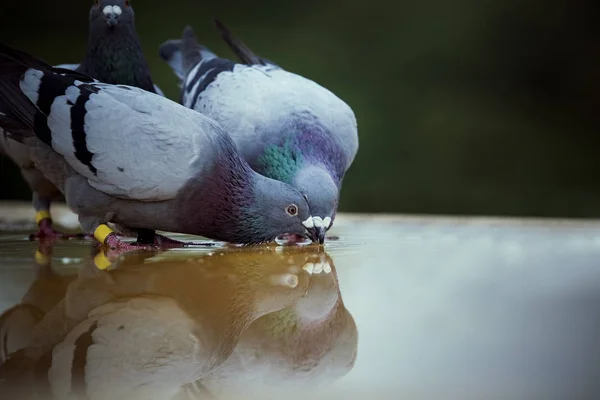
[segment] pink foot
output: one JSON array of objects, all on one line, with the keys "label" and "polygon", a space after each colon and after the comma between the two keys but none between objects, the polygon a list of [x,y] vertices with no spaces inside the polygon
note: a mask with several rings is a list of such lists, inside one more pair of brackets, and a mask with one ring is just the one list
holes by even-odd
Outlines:
[{"label": "pink foot", "polygon": [[100,252],[104,252],[104,257],[100,257],[107,260],[102,261],[103,266],[95,265],[101,269],[105,269],[107,267],[106,263],[111,263],[115,260],[122,254],[135,251],[144,250],[156,250],[156,247],[152,245],[147,245],[135,243],[128,243],[124,242],[117,238],[116,234],[113,233],[107,237],[105,241],[101,246],[106,246],[107,250],[99,249]]},{"label": "pink foot", "polygon": [[42,219],[39,224],[39,229],[37,233],[29,235],[30,240],[41,239],[72,239],[76,238],[81,239],[86,238],[86,235],[81,233],[75,234],[67,234],[59,232],[53,229],[52,224],[52,220],[48,219]]},{"label": "pink foot", "polygon": [[216,244],[212,242],[197,242],[199,243],[191,242],[184,242],[172,239],[162,235],[156,234],[155,237],[154,245],[162,249],[175,248],[181,248],[189,246],[203,246],[210,247]]},{"label": "pink foot", "polygon": [[117,238],[117,237],[114,233],[107,236],[104,244],[112,250],[118,250],[120,253],[129,251],[142,250],[150,250],[155,249],[155,246],[135,243],[128,243],[124,242]]},{"label": "pink foot", "polygon": [[212,246],[216,244],[211,242],[197,243],[183,242],[171,239],[161,235],[155,235],[155,242],[151,245],[134,242],[135,243],[127,243],[122,241],[113,233],[107,237],[104,244],[108,249],[105,254],[109,261],[113,261],[121,254],[133,251],[146,250],[154,250],[186,247],[191,245],[204,246]]}]

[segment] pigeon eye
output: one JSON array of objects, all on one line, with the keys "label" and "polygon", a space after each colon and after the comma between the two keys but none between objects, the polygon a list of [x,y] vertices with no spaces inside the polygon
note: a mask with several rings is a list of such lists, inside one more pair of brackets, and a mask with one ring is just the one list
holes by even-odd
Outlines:
[{"label": "pigeon eye", "polygon": [[129,0],[125,0],[125,6],[128,7],[130,6],[130,1]]},{"label": "pigeon eye", "polygon": [[287,206],[286,211],[287,214],[291,216],[296,216],[298,213],[298,207],[294,204],[290,204],[292,205]]},{"label": "pigeon eye", "polygon": [[97,8],[99,5],[99,0],[95,0],[94,3],[94,4]]}]

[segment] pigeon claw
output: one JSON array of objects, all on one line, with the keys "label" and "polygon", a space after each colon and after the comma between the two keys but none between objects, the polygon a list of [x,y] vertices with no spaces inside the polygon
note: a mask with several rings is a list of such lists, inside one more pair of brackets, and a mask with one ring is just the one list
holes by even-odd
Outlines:
[{"label": "pigeon claw", "polygon": [[146,250],[155,249],[154,245],[131,243],[124,242],[117,238],[116,233],[112,233],[107,236],[104,242],[105,245],[114,250],[130,251],[141,250]]},{"label": "pigeon claw", "polygon": [[114,231],[105,224],[100,224],[95,230],[93,235],[96,240],[102,244],[107,246],[111,249],[115,250],[130,251],[144,249],[154,249],[154,245],[132,243],[128,243],[124,242],[119,239]]},{"label": "pigeon claw", "polygon": [[83,239],[86,235],[81,233],[75,234],[68,234],[57,231],[53,228],[52,221],[50,218],[42,218],[38,223],[38,231],[35,233],[30,235],[29,238],[30,240],[41,239],[72,239],[76,238]]}]

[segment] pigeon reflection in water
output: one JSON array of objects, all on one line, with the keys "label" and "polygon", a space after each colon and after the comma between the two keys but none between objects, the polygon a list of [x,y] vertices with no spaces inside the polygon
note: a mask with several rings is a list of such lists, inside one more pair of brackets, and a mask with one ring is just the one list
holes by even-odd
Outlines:
[{"label": "pigeon reflection in water", "polygon": [[69,283],[75,279],[75,275],[59,275],[52,268],[51,262],[52,252],[52,246],[49,240],[41,240],[35,253],[32,268],[35,278],[28,290],[23,297],[21,303],[17,304],[2,312],[0,316],[0,365],[5,361],[9,354],[27,345],[33,332],[34,327],[41,321],[45,314],[55,306],[64,296]]},{"label": "pigeon reflection in water", "polygon": [[186,395],[224,397],[249,390],[266,395],[275,381],[282,388],[294,385],[315,387],[320,383],[328,383],[346,374],[353,368],[357,347],[357,330],[352,317],[343,305],[332,260],[326,253],[313,248],[266,248],[260,249],[224,249],[209,253],[169,252],[157,254],[148,252],[125,254],[105,272],[83,267],[79,278],[70,284],[64,297],[35,328],[29,345],[13,354],[0,369],[0,390],[17,398],[39,395],[43,398],[87,397],[95,399],[168,399]]}]

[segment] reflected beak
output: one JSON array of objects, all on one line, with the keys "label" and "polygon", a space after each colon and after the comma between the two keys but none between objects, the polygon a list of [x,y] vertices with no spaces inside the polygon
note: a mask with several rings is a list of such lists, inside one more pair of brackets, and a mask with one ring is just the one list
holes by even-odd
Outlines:
[{"label": "reflected beak", "polygon": [[121,8],[118,6],[106,6],[103,10],[104,17],[108,26],[112,28],[113,27],[118,24],[120,16],[122,12]]},{"label": "reflected beak", "polygon": [[323,244],[325,239],[326,231],[327,229],[324,227],[315,227],[308,229],[308,235],[310,239],[314,242],[318,242],[319,244]]}]

